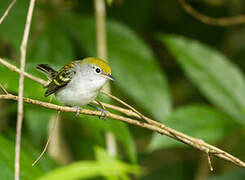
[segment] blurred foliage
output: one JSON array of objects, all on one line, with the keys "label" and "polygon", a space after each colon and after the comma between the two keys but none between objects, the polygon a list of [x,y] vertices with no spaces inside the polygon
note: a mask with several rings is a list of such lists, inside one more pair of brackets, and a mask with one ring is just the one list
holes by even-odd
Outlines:
[{"label": "blurred foliage", "polygon": [[[108,5],[107,12],[108,16],[107,27],[108,60],[112,68],[112,73],[116,80],[112,85],[112,93],[135,107],[143,113],[165,124],[170,127],[218,146],[245,160],[244,148],[245,100],[244,60],[245,38],[244,26],[234,27],[216,27],[203,24],[184,13],[177,0],[134,1],[118,0],[107,0]],[[56,115],[54,111],[31,105],[26,105],[23,132],[21,158],[21,180],[38,179],[136,179],[148,180],[169,179],[194,179],[199,176],[200,171],[198,166],[202,167],[201,154],[170,138],[157,134],[110,119],[104,121],[94,117],[82,115],[76,117],[70,113],[62,113],[60,132],[71,157],[70,164],[63,166],[45,155],[35,167],[30,166],[41,151],[46,141],[49,121]],[[93,1],[63,0],[59,1],[53,0],[47,1],[37,1],[28,47],[26,71],[42,78],[46,78],[34,69],[38,63],[46,63],[58,69],[70,61],[88,56],[96,56],[96,39],[93,6]],[[29,0],[17,1],[5,20],[0,26],[0,57],[7,59],[11,64],[19,65],[19,51]],[[13,179],[14,166],[14,137],[16,114],[16,103],[0,100],[0,166],[1,178],[7,179]],[[189,2],[193,7],[210,16],[231,16],[245,11],[242,1],[229,1],[193,0]],[[237,169],[234,165],[213,158],[215,172],[211,174],[207,172],[204,176],[210,180],[245,179],[244,170]],[[18,75],[0,64],[0,83],[6,87],[9,92],[17,94],[18,88]],[[54,97],[48,98],[43,97],[44,91],[41,85],[26,78],[24,96],[58,104]],[[116,135],[118,153],[117,157],[110,157],[103,148],[97,147],[105,147],[104,131],[111,131]],[[0,15],[9,6],[9,1],[0,1]],[[100,95],[99,99],[111,103],[117,103]]]},{"label": "blurred foliage", "polygon": [[97,147],[95,150],[96,160],[98,161],[88,161],[76,162],[72,164],[65,167],[60,168],[38,179],[43,180],[52,180],[56,179],[63,180],[84,179],[90,178],[98,176],[102,176],[109,180],[114,180],[121,179],[125,180],[129,179],[128,173],[138,174],[139,170],[137,166],[133,165],[129,165],[120,161],[113,157],[109,155],[102,149]]}]

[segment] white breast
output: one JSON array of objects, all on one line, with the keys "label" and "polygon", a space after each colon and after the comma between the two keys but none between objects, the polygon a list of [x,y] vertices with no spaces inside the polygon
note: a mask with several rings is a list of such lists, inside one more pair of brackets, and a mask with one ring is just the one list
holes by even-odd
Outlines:
[{"label": "white breast", "polygon": [[76,69],[76,73],[72,79],[67,85],[56,92],[56,98],[63,104],[73,106],[82,106],[87,104],[94,100],[98,94],[100,89],[101,89],[106,82],[106,79],[94,73],[93,70],[87,69],[85,68],[87,67],[77,67]]}]

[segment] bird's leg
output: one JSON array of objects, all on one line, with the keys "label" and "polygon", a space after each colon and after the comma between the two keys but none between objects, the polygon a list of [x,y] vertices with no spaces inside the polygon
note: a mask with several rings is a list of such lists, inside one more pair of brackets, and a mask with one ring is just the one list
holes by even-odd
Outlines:
[{"label": "bird's leg", "polygon": [[80,112],[81,107],[79,106],[75,106],[76,110],[76,114],[74,115],[78,116]]},{"label": "bird's leg", "polygon": [[106,121],[107,117],[107,111],[103,109],[98,107],[91,104],[88,104],[88,106],[89,106],[96,109],[97,110],[101,112],[101,116],[98,118],[101,118],[104,113],[104,118]]}]

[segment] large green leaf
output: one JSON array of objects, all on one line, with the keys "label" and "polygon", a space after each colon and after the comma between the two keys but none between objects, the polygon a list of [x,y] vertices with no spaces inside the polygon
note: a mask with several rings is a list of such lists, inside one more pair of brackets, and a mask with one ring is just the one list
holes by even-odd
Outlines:
[{"label": "large green leaf", "polygon": [[245,81],[242,73],[238,67],[230,62],[226,57],[217,51],[197,41],[182,37],[178,36],[170,35],[160,35],[159,38],[169,49],[185,72],[187,76],[191,79],[193,83],[197,85],[200,90],[208,99],[225,112],[229,113],[233,117],[241,123],[245,124]]},{"label": "large green leaf", "polygon": [[83,179],[87,179],[95,177],[104,177],[107,179],[113,180],[122,179],[129,179],[129,178],[127,174],[129,173],[138,174],[139,170],[137,166],[127,164],[120,161],[114,157],[111,156],[107,154],[104,150],[100,148],[96,148],[96,157],[97,161],[85,161],[77,162],[67,166],[60,168],[57,169],[39,178],[39,180],[70,180]]},{"label": "large green leaf", "polygon": [[[214,143],[220,141],[232,131],[239,126],[233,121],[230,116],[224,114],[214,109],[209,106],[203,105],[187,105],[189,106],[182,107],[175,110],[169,117],[165,123],[167,126],[189,135],[194,136],[192,137],[200,138],[210,143]],[[150,146],[150,150],[153,150],[161,148],[173,147],[183,145],[183,144],[166,136],[158,135],[160,134],[155,134],[153,138],[152,142]]]},{"label": "large green leaf", "polygon": [[[139,106],[151,113],[154,118],[160,121],[163,121],[165,117],[169,114],[171,107],[170,97],[167,84],[166,79],[161,69],[149,47],[146,44],[138,35],[125,25],[114,21],[109,20],[107,24],[107,34],[108,56],[108,60],[112,68],[112,73],[116,80],[114,83],[130,98]],[[67,23],[71,23],[74,33],[80,41],[82,46],[89,56],[96,56],[96,45],[94,19],[90,17],[87,18],[83,17],[73,17],[68,19]],[[129,101],[126,98],[125,101]]]},{"label": "large green leaf", "polygon": [[[0,136],[0,166],[1,178],[5,180],[10,180],[14,179],[14,143],[10,141],[2,136]],[[43,173],[43,172],[38,165],[33,167],[31,165],[33,161],[29,154],[27,154],[25,150],[22,147],[21,151],[20,168],[20,175],[22,180],[32,180],[44,174]]]}]

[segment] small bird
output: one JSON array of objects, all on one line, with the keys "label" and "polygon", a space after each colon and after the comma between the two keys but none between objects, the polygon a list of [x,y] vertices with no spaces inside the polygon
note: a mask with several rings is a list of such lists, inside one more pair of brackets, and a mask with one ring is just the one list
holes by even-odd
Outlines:
[{"label": "small bird", "polygon": [[80,114],[79,113],[80,107],[84,105],[89,105],[95,108],[105,114],[106,119],[106,111],[90,104],[97,96],[99,92],[108,80],[113,80],[111,73],[111,69],[109,65],[103,60],[95,57],[88,57],[80,60],[73,61],[66,65],[57,72],[47,64],[39,64],[36,68],[47,76],[50,82],[45,93],[45,97],[46,97],[54,93],[58,101],[65,105],[71,106],[77,108],[76,115]]}]

